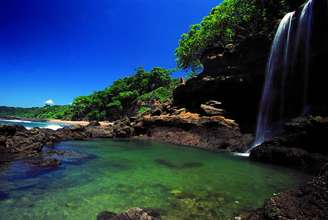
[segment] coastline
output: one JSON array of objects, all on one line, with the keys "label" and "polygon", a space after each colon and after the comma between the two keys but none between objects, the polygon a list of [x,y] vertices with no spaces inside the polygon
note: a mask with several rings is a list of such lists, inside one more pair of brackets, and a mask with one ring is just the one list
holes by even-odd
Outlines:
[{"label": "coastline", "polygon": [[[92,121],[74,121],[55,119],[47,119],[29,118],[25,118],[10,116],[2,116],[1,115],[0,120],[16,120],[25,121],[38,122],[53,123],[69,125],[78,126],[87,126]],[[108,126],[112,125],[112,123],[108,121],[102,121],[100,122],[99,122],[101,126]]]},{"label": "coastline", "polygon": [[[87,126],[92,121],[72,121],[56,119],[48,119],[44,121],[47,121],[45,122],[52,123],[65,124],[70,125],[83,126]],[[99,122],[101,126],[108,126],[112,125],[112,123],[108,121],[102,121],[100,122]]]}]

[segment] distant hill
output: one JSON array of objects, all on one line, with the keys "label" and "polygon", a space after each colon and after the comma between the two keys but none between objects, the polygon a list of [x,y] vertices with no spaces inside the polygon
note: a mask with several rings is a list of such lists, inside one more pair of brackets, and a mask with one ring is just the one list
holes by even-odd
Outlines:
[{"label": "distant hill", "polygon": [[147,103],[155,101],[164,102],[172,97],[173,90],[178,85],[178,80],[171,77],[172,70],[168,70],[157,67],[148,72],[142,68],[138,68],[132,75],[132,76],[117,80],[112,85],[101,91],[98,91],[88,96],[81,96],[74,99],[72,105],[58,106],[50,106],[27,108],[6,107],[4,106],[0,107],[0,117],[14,117],[23,118],[46,119],[86,120],[116,120],[126,116],[131,116],[148,111],[150,107]]}]

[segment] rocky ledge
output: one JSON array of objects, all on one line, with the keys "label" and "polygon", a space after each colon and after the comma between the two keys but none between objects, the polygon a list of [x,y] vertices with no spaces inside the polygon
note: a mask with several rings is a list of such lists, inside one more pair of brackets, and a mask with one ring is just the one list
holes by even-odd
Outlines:
[{"label": "rocky ledge", "polygon": [[51,146],[56,143],[61,141],[76,140],[84,140],[96,138],[128,137],[133,134],[133,129],[128,120],[116,121],[110,126],[100,126],[100,124],[96,122],[92,122],[87,126],[82,126],[68,127],[54,131],[49,129],[42,129],[36,128],[29,130],[21,126],[10,126],[4,125],[0,126],[0,165],[4,164],[16,159],[23,159],[24,161],[37,168],[43,168],[48,169],[57,168],[61,163],[58,158],[63,157],[68,157],[77,159],[86,158],[86,155],[78,155],[73,152],[65,152],[50,150],[42,150],[46,146]]},{"label": "rocky ledge", "polygon": [[212,107],[203,105],[204,111],[207,111],[207,115],[203,115],[196,113],[192,113],[183,108],[179,109],[169,108],[168,112],[164,110],[159,111],[158,109],[149,114],[142,117],[134,123],[135,134],[141,136],[144,138],[166,142],[176,144],[196,147],[211,150],[218,150],[241,151],[245,150],[245,149],[251,140],[251,136],[241,134],[238,124],[234,121],[219,114],[222,112]]},{"label": "rocky ledge", "polygon": [[328,148],[327,150],[328,141],[327,137],[328,131],[328,117],[314,117],[311,116],[307,117],[302,117],[294,119],[285,124],[284,132],[271,140],[264,143],[251,151],[250,159],[254,160],[269,163],[297,168],[314,173],[318,173],[324,164],[328,162]]},{"label": "rocky ledge", "polygon": [[327,219],[328,213],[328,164],[326,164],[322,170],[319,176],[314,178],[314,179],[304,186],[282,193],[274,197],[267,201],[264,207],[245,217],[244,220],[272,220],[295,219],[299,220],[320,219]]}]

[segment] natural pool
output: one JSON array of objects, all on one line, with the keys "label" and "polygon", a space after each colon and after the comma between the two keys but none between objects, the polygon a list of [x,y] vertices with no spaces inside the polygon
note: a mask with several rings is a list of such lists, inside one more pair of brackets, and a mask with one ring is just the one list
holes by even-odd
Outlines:
[{"label": "natural pool", "polygon": [[8,220],[69,219],[89,220],[94,219],[99,212],[106,210],[120,212],[132,207],[156,208],[162,213],[163,219],[176,220],[191,219],[195,220],[232,219],[241,212],[260,207],[266,199],[279,192],[302,183],[309,179],[306,175],[284,168],[253,163],[244,158],[238,158],[226,153],[213,153],[190,148],[154,142],[130,140],[97,140],[80,142],[66,142],[58,144],[54,148],[61,150],[76,151],[90,156],[84,161],[71,161],[67,159],[58,170],[37,175],[33,175],[28,172],[28,166],[21,161],[13,162],[0,169],[0,219]]}]

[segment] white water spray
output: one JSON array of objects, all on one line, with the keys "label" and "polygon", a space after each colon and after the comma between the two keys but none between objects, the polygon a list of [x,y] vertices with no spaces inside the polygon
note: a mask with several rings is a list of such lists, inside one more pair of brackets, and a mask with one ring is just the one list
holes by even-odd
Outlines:
[{"label": "white water spray", "polygon": [[[255,140],[252,147],[245,153],[249,153],[253,149],[260,145],[266,140],[271,138],[275,135],[282,129],[283,123],[289,117],[285,115],[286,111],[285,100],[286,94],[290,96],[288,89],[290,85],[286,85],[287,79],[292,71],[300,53],[303,57],[304,61],[302,80],[302,91],[298,91],[303,100],[302,110],[300,108],[300,114],[304,114],[307,105],[308,75],[310,47],[310,38],[312,26],[312,14],[313,8],[312,0],[309,0],[298,17],[295,17],[295,12],[291,12],[285,15],[280,24],[276,33],[272,46],[266,69],[266,76],[258,117]],[[297,23],[297,27],[293,27],[294,19]]]}]

